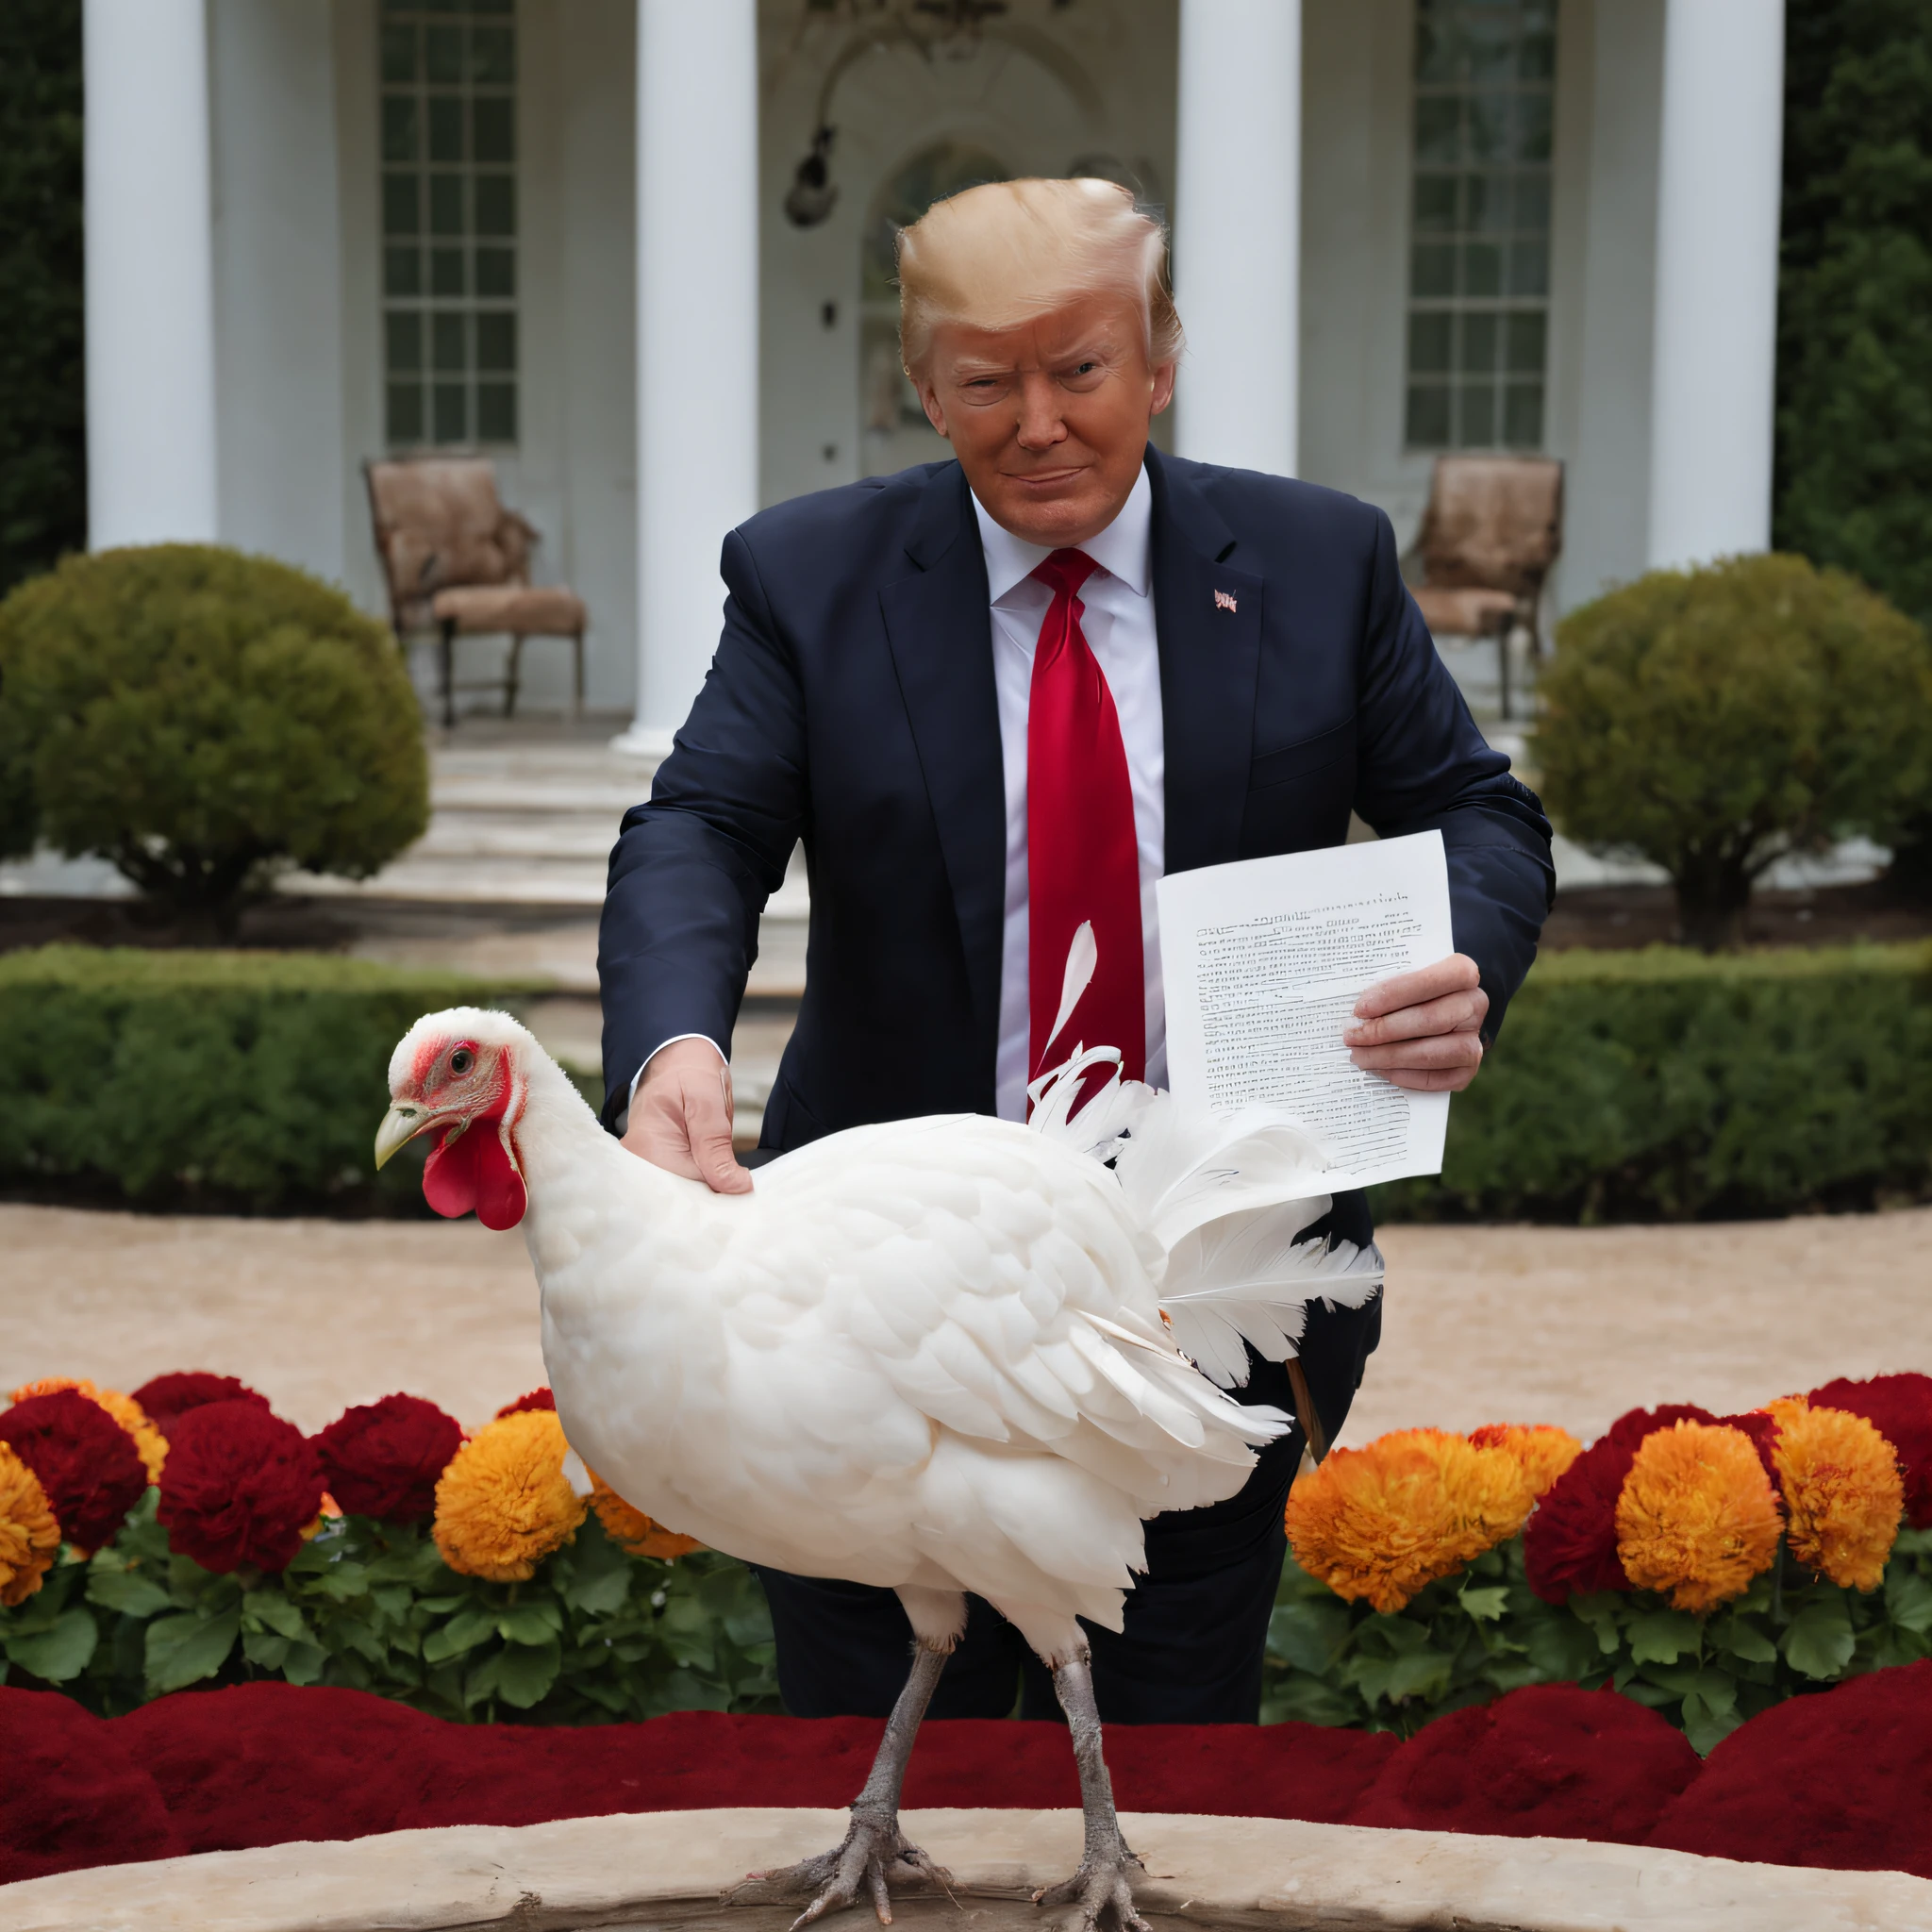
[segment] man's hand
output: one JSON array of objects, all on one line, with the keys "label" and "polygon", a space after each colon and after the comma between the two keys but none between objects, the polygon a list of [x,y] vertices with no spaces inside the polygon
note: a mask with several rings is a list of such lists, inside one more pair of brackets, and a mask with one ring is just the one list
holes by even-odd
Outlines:
[{"label": "man's hand", "polygon": [[1473,1081],[1485,1052],[1479,1030],[1490,1007],[1474,960],[1456,953],[1430,966],[1392,977],[1370,988],[1355,1004],[1356,1020],[1342,1035],[1355,1065],[1378,1074],[1398,1086],[1416,1091],[1462,1091]]},{"label": "man's hand", "polygon": [[702,1180],[714,1191],[726,1194],[751,1191],[752,1174],[735,1158],[732,1140],[733,1106],[729,1067],[709,1040],[691,1038],[667,1043],[649,1061],[635,1093],[622,1144],[633,1154],[673,1174]]}]

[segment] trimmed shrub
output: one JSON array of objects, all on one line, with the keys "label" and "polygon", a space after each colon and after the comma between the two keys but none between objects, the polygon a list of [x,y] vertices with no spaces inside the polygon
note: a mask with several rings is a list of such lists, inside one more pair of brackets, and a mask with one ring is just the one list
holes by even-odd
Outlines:
[{"label": "trimmed shrub", "polygon": [[1564,952],[1541,958],[1509,1008],[1508,1023],[1476,1081],[1454,1101],[1443,1175],[1378,1189],[1377,1212],[1386,1219],[1683,1220],[1857,1208],[1932,1194],[1932,944],[1755,952],[1707,958],[1665,946],[1616,953]]},{"label": "trimmed shrub", "polygon": [[374,873],[422,833],[427,822],[427,768],[416,701],[392,637],[337,591],[289,566],[209,545],[158,545],[68,558],[54,572],[20,587],[0,607],[0,849],[25,850],[38,835],[70,855],[98,854],[178,916],[228,935],[242,905],[288,864],[360,878]]},{"label": "trimmed shrub", "polygon": [[1564,833],[1596,848],[1634,850],[1666,869],[1675,883],[1683,940],[1708,951],[1740,943],[1753,882],[1779,858],[1860,833],[1887,842],[1932,790],[1932,654],[1920,628],[1851,577],[1793,557],[1756,555],[1692,570],[1654,572],[1575,610],[1558,626],[1557,654],[1539,683],[1541,713],[1531,748],[1544,799]]},{"label": "trimmed shrub", "polygon": [[92,1191],[139,1204],[291,1210],[303,1206],[423,1214],[420,1158],[373,1173],[373,1139],[386,1102],[388,1062],[396,1042],[420,1014],[456,1004],[498,1004],[520,989],[324,956],[52,947],[0,957],[0,1186],[18,1191]]}]

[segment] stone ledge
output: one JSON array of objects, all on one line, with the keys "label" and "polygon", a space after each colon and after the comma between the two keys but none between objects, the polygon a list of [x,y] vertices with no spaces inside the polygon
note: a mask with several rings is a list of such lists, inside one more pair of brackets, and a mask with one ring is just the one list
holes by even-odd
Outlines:
[{"label": "stone ledge", "polygon": [[[608,1816],[513,1828],[463,1825],[95,1869],[0,1887],[3,1932],[532,1932],[591,1927],[722,1932],[783,1932],[796,1907],[719,1907],[718,1892],[747,1871],[823,1851],[843,1833],[843,1811],[751,1808]],[[1894,1873],[1846,1873],[1751,1864],[1622,1845],[1180,1815],[1129,1814],[1123,1823],[1148,1863],[1139,1902],[1162,1932],[1195,1926],[1318,1932],[1932,1932],[1932,1882]],[[1028,1890],[1070,1874],[1081,1844],[1078,1813],[986,1809],[908,1811],[907,1833],[953,1871],[961,1897],[906,1898],[897,1923],[924,1931],[996,1932],[1048,1923],[1024,1902]],[[863,1932],[874,1923],[862,1907],[828,1923]]]}]

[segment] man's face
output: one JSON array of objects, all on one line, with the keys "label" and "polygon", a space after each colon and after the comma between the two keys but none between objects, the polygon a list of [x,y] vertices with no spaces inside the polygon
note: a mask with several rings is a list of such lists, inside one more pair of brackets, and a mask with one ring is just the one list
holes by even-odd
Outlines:
[{"label": "man's face", "polygon": [[1172,400],[1174,365],[1150,366],[1141,307],[1128,296],[1104,294],[1084,297],[1013,329],[987,330],[951,323],[936,326],[925,368],[914,380],[928,418],[953,446],[974,493],[994,521],[1021,540],[1053,548],[1076,546],[1104,530],[1124,506],[1142,464],[1151,419]]}]

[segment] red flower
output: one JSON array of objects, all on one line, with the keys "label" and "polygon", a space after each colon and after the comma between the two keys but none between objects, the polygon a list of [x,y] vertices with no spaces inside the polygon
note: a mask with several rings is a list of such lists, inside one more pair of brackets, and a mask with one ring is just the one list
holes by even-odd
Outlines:
[{"label": "red flower", "polygon": [[546,1386],[538,1389],[505,1406],[496,1412],[496,1421],[514,1413],[537,1410],[555,1412],[556,1405],[553,1391]]},{"label": "red flower", "polygon": [[313,1439],[328,1491],[343,1511],[396,1524],[413,1523],[433,1515],[437,1482],[463,1441],[459,1424],[430,1402],[398,1392],[371,1405],[353,1407]]},{"label": "red flower", "polygon": [[303,1530],[318,1515],[325,1488],[316,1452],[299,1431],[258,1402],[235,1400],[204,1405],[181,1415],[169,1438],[169,1453],[159,1485],[158,1522],[168,1529],[171,1548],[210,1572],[228,1573],[248,1562],[267,1572],[281,1572],[301,1547]]},{"label": "red flower", "polygon": [[1526,1578],[1533,1591],[1546,1602],[1562,1605],[1573,1594],[1633,1589],[1619,1557],[1615,1508],[1641,1441],[1651,1433],[1684,1419],[1712,1424],[1716,1419],[1694,1405],[1670,1405],[1652,1410],[1633,1410],[1619,1418],[1602,1439],[1581,1453],[1540,1501],[1524,1532]]},{"label": "red flower", "polygon": [[1757,1409],[1717,1419],[1722,1425],[1738,1429],[1751,1440],[1757,1452],[1774,1496],[1781,1498],[1780,1478],[1773,1458],[1773,1446],[1778,1435],[1778,1422],[1768,1410]]},{"label": "red flower", "polygon": [[0,1436],[36,1474],[68,1542],[89,1553],[109,1541],[147,1486],[147,1473],[130,1435],[98,1404],[75,1391],[62,1391],[17,1402],[0,1417]]},{"label": "red flower", "polygon": [[1895,1450],[1903,1473],[1907,1521],[1915,1528],[1932,1527],[1932,1376],[1916,1373],[1901,1373],[1857,1381],[1839,1378],[1808,1392],[1809,1406],[1845,1410],[1869,1420]]},{"label": "red flower", "polygon": [[181,1416],[197,1407],[218,1402],[245,1401],[269,1408],[268,1400],[235,1377],[202,1372],[176,1372],[158,1375],[134,1393],[134,1399],[164,1437],[172,1437],[175,1425]]}]

